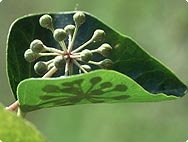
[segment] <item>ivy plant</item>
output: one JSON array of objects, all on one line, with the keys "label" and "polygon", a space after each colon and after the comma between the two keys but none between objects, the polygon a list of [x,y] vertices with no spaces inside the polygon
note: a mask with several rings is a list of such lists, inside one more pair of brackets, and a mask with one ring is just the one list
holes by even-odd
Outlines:
[{"label": "ivy plant", "polygon": [[45,108],[81,104],[113,103],[136,102],[156,102],[176,99],[185,95],[188,87],[167,67],[147,52],[134,40],[130,36],[123,35],[108,26],[95,17],[88,13],[80,11],[73,12],[53,13],[48,13],[28,15],[18,19],[12,24],[8,35],[7,44],[7,69],[8,77],[12,91],[14,95],[16,102],[7,108],[9,110],[16,110],[19,106],[19,111],[22,116],[31,111]]}]

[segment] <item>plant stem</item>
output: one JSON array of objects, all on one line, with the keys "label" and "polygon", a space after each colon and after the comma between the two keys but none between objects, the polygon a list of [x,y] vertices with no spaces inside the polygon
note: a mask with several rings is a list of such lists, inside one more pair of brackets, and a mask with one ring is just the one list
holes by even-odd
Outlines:
[{"label": "plant stem", "polygon": [[40,56],[55,56],[60,55],[62,54],[54,53],[39,53]]},{"label": "plant stem", "polygon": [[69,69],[70,63],[70,59],[68,59],[67,61],[66,59],[65,72],[65,76],[68,76],[69,74]]},{"label": "plant stem", "polygon": [[54,27],[52,23],[51,28],[47,28],[52,32],[53,35],[54,31]]},{"label": "plant stem", "polygon": [[91,50],[91,53],[95,53],[100,51],[97,49],[93,49],[95,50]]},{"label": "plant stem", "polygon": [[64,41],[63,41],[59,42],[59,43],[62,48],[64,52],[67,52],[67,48]]},{"label": "plant stem", "polygon": [[72,75],[73,73],[73,64],[70,60],[69,67],[69,75]]},{"label": "plant stem", "polygon": [[80,55],[70,55],[71,60],[72,59],[76,58],[80,58]]},{"label": "plant stem", "polygon": [[27,113],[25,113],[21,111],[20,107],[18,107],[17,116],[19,117],[23,117],[24,118],[26,114]]},{"label": "plant stem", "polygon": [[58,49],[51,47],[46,47],[45,45],[44,49],[45,47],[45,50],[56,53],[62,55],[64,55],[64,51],[62,51]]},{"label": "plant stem", "polygon": [[55,59],[51,59],[51,60],[45,62],[47,66],[48,65],[51,64],[54,60]]},{"label": "plant stem", "polygon": [[56,67],[52,67],[42,78],[48,78],[52,76],[58,69]]},{"label": "plant stem", "polygon": [[68,37],[68,48],[71,43],[72,39],[72,38],[71,34],[69,34]]},{"label": "plant stem", "polygon": [[91,39],[89,40],[79,47],[73,51],[72,52],[72,53],[76,53],[77,52],[84,48],[93,42],[93,40]]},{"label": "plant stem", "polygon": [[78,30],[78,26],[76,24],[75,29],[73,35],[72,40],[69,45],[68,48],[68,52],[72,51],[72,50],[75,40]]},{"label": "plant stem", "polygon": [[91,61],[90,61],[87,63],[99,66],[99,62]]},{"label": "plant stem", "polygon": [[5,110],[14,111],[18,108],[19,105],[18,100],[16,101],[9,106],[5,108],[7,109]]},{"label": "plant stem", "polygon": [[84,73],[89,73],[77,62],[74,58],[73,60],[74,64],[78,66]]}]

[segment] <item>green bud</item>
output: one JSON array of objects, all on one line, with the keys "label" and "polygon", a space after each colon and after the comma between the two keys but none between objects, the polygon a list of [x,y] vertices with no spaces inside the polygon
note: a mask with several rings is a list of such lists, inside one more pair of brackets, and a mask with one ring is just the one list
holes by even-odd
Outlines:
[{"label": "green bud", "polygon": [[73,35],[75,28],[75,26],[73,25],[67,25],[64,29],[67,34]]},{"label": "green bud", "polygon": [[39,25],[40,23],[41,27],[52,30],[53,28],[52,17],[50,15],[44,14],[46,15],[41,16],[39,20]]},{"label": "green bud", "polygon": [[105,43],[106,44],[102,44],[98,49],[98,52],[105,57],[109,56],[112,50],[112,48],[109,44]]},{"label": "green bud", "polygon": [[92,40],[96,42],[101,41],[103,41],[105,37],[105,32],[102,30],[99,29],[95,30],[95,31],[92,37]]},{"label": "green bud", "polygon": [[31,62],[32,62],[39,58],[41,56],[37,53],[34,53],[31,49],[27,49],[24,54],[24,57],[26,61]]},{"label": "green bud", "polygon": [[41,61],[37,62],[34,66],[34,69],[37,74],[39,75],[43,75],[48,71],[48,67],[45,62]]},{"label": "green bud", "polygon": [[38,53],[42,52],[43,49],[44,51],[44,46],[41,40],[36,39],[32,41],[30,45],[30,48],[33,52]]},{"label": "green bud", "polygon": [[111,69],[113,65],[113,62],[109,59],[105,59],[99,62],[99,66],[104,69]]},{"label": "green bud", "polygon": [[59,69],[63,68],[65,66],[66,60],[64,57],[65,56],[56,56],[54,60],[54,66]]},{"label": "green bud", "polygon": [[83,12],[79,11],[77,12],[73,15],[73,20],[74,18],[75,23],[78,27],[84,23],[86,18],[85,19],[85,14]]},{"label": "green bud", "polygon": [[91,51],[87,49],[84,50],[80,53],[81,57],[80,57],[82,61],[86,62],[90,61],[93,55]]},{"label": "green bud", "polygon": [[[88,65],[81,65],[82,69],[83,68],[88,72],[92,71],[91,70],[91,67]],[[82,73],[82,71],[83,70],[79,69],[79,73]]]},{"label": "green bud", "polygon": [[67,35],[65,31],[66,30],[60,29],[56,29],[53,34],[54,39],[59,42],[64,40],[65,39]]}]

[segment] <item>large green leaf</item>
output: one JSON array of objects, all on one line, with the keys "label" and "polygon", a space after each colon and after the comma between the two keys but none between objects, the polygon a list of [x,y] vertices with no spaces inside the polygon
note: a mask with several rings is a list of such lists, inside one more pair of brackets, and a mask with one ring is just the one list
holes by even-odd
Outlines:
[{"label": "large green leaf", "polygon": [[37,131],[35,127],[27,121],[22,118],[21,118],[17,116],[13,113],[6,110],[0,104],[0,141],[5,142],[44,142],[46,141],[41,134]]},{"label": "large green leaf", "polygon": [[107,103],[138,102],[155,101],[170,100],[178,97],[172,96],[166,96],[165,94],[161,93],[155,95],[150,93],[146,91],[134,81],[130,78],[120,73],[113,71],[99,70],[101,71],[94,71],[90,73],[83,75],[78,75],[68,78],[60,77],[62,78],[42,79],[38,79],[30,78],[32,79],[27,79],[21,82],[18,87],[18,98],[21,105],[22,112],[26,112],[31,111],[38,109],[59,106],[63,106],[79,104],[98,103]]},{"label": "large green leaf", "polygon": [[[129,37],[116,32],[112,29],[107,26],[96,18],[87,13],[86,14],[86,21],[79,29],[74,48],[80,45],[90,39],[96,29],[103,29],[106,33],[106,37],[105,42],[109,43],[113,47],[113,51],[110,59],[114,61],[113,68],[116,72],[111,72],[106,71],[105,75],[108,77],[113,76],[118,72],[122,73],[121,77],[126,83],[121,82],[124,85],[129,86],[126,81],[127,78],[130,82],[134,82],[138,88],[134,88],[133,92],[139,92],[140,86],[150,93],[158,95],[158,94],[163,93],[167,95],[171,95],[179,97],[183,96],[186,92],[187,88],[171,71],[158,61],[142,49],[134,40]],[[35,97],[39,99],[37,94],[27,95],[28,90],[24,90],[24,88],[30,88],[29,92],[34,88],[40,89],[35,91],[39,92],[43,89],[37,86],[45,86],[43,79],[33,79],[22,82],[22,84],[18,88],[22,90],[17,90],[17,85],[23,80],[32,77],[38,77],[33,70],[33,63],[27,63],[23,57],[24,52],[29,46],[32,40],[37,38],[42,40],[45,45],[51,46],[59,48],[58,44],[53,38],[51,32],[39,26],[38,20],[42,14],[32,15],[26,16],[15,21],[12,25],[8,36],[7,49],[7,68],[9,79],[10,84],[14,94],[17,99],[16,91],[24,93],[23,94],[19,93],[19,100],[21,105],[29,105],[29,102],[25,102],[26,99],[32,102],[31,99],[35,100],[36,106],[40,100],[36,100]],[[57,28],[64,28],[68,24],[74,24],[72,16],[73,16],[74,12],[69,12],[63,13],[50,14],[54,20],[54,26]],[[84,81],[88,82],[92,78],[94,74],[93,73],[70,77],[64,80],[67,82],[73,81],[75,77],[76,78],[84,78]],[[102,43],[96,43],[88,47],[90,49],[94,49]],[[139,96],[143,96],[144,99],[140,98],[140,101],[150,101],[141,92]],[[54,79],[45,80],[46,85],[51,84],[50,82]],[[119,77],[115,78],[114,77],[112,82],[119,82]],[[101,60],[101,56],[96,56],[93,60]],[[164,100],[172,97],[163,96]],[[99,74],[101,73],[99,70],[94,73]],[[84,90],[89,90],[88,85]],[[33,84],[34,80],[38,82]],[[58,78],[54,80],[58,82]],[[111,82],[110,78],[108,81],[106,82]],[[42,59],[47,61],[47,58]],[[128,79],[127,75],[128,76],[132,79]],[[31,87],[27,85],[32,84]],[[137,98],[135,101],[139,101]],[[86,75],[88,79],[85,77]]]}]

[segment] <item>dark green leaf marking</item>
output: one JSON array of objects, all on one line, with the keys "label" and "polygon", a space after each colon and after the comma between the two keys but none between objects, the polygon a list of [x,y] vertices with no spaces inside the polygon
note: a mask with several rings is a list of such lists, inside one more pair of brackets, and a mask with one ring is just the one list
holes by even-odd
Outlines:
[{"label": "dark green leaf marking", "polygon": [[32,111],[38,109],[51,107],[62,106],[74,105],[79,104],[102,103],[110,103],[129,102],[158,101],[174,99],[177,97],[171,96],[167,96],[163,93],[155,95],[150,93],[146,91],[134,81],[130,78],[125,76],[124,75],[114,71],[98,70],[100,71],[94,71],[88,74],[76,75],[69,78],[60,78],[38,79],[27,79],[21,82],[18,87],[18,98],[21,105],[21,109],[25,112]]},{"label": "dark green leaf marking", "polygon": [[[113,87],[113,85],[111,82],[107,82],[100,83],[103,80],[102,79],[101,77],[95,77],[90,79],[90,87],[85,93],[82,89],[82,84],[84,80],[76,80],[72,82],[70,82],[62,83],[60,87],[53,85],[46,85],[42,90],[48,94],[44,96],[39,97],[43,100],[47,100],[51,99],[53,102],[55,98],[55,102],[56,101],[60,99],[63,99],[64,96],[49,96],[51,92],[52,93],[63,93],[61,94],[68,93],[73,95],[69,97],[70,98],[63,100],[71,104],[74,104],[79,102],[83,99],[85,99],[92,103],[105,102],[104,99],[118,99],[120,98],[125,99],[129,97],[128,95],[119,96],[111,97],[101,97],[101,95],[102,95],[109,92],[116,91],[122,92],[126,92],[127,88],[127,86],[126,85],[122,85],[120,84]],[[99,88],[98,89],[94,89],[95,85],[97,85],[99,82],[100,84]],[[106,91],[104,90],[108,88],[111,88]]]}]

